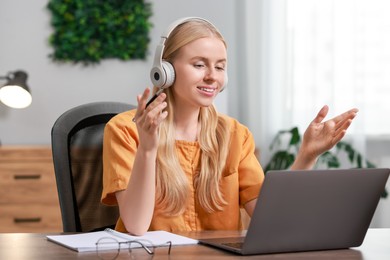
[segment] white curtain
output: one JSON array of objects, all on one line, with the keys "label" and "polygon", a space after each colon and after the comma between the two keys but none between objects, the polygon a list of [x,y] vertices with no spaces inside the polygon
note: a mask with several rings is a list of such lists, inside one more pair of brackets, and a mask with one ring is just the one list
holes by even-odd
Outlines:
[{"label": "white curtain", "polygon": [[390,18],[389,14],[390,6],[390,1],[384,0],[287,0],[286,5],[287,15],[288,55],[290,103],[293,113],[293,120],[302,125],[300,114],[305,114],[312,106],[328,103],[334,111],[342,111],[347,108],[356,106],[360,108],[361,112],[357,121],[358,127],[354,127],[351,132],[370,136],[390,133],[390,124],[389,120],[383,120],[383,116],[390,112],[390,107],[388,99],[390,95]]},{"label": "white curtain", "polygon": [[[321,107],[326,104],[330,107],[328,119],[352,107],[359,107],[359,112],[345,139],[351,142],[353,146],[378,167],[390,167],[390,121],[387,117],[390,113],[390,1],[380,0],[241,0],[238,6],[240,24],[238,29],[240,33],[239,46],[242,56],[239,60],[239,79],[247,88],[240,97],[242,121],[253,131],[257,146],[260,150],[260,159],[263,166],[269,159],[269,145],[276,133],[280,130],[298,126],[302,133]],[[388,198],[381,201],[373,222],[372,227],[390,227],[390,205]]]},{"label": "white curtain", "polygon": [[257,42],[252,48],[247,49],[249,66],[254,71],[247,71],[246,77],[254,79],[255,84],[251,84],[247,99],[253,99],[248,123],[255,132],[256,138],[263,153],[264,160],[268,159],[266,153],[270,139],[279,130],[297,126],[303,131],[322,106],[326,104],[330,107],[329,118],[353,107],[359,108],[360,112],[348,132],[347,138],[365,156],[367,138],[376,138],[390,134],[390,121],[385,118],[390,112],[390,1],[382,0],[264,0],[262,1],[246,1],[246,19],[253,28],[246,36],[246,42]]}]

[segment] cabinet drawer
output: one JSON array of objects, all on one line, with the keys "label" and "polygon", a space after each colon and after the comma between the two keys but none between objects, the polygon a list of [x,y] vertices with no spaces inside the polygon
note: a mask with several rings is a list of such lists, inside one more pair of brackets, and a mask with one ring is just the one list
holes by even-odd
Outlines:
[{"label": "cabinet drawer", "polygon": [[37,202],[45,204],[58,204],[58,197],[54,173],[49,170],[50,168],[44,163],[29,163],[27,167],[19,165],[3,163],[0,167],[1,176],[0,181],[0,204],[8,203],[17,204],[23,204]]},{"label": "cabinet drawer", "polygon": [[54,182],[54,169],[52,163],[44,162],[26,162],[22,163],[22,162],[17,163],[11,162],[0,162],[1,181],[0,185],[15,181],[15,180],[32,179],[40,179],[47,182]]},{"label": "cabinet drawer", "polygon": [[62,232],[62,225],[61,220],[60,211],[58,206],[36,205],[26,205],[22,207],[15,205],[2,205],[1,208],[0,222],[1,232]]}]

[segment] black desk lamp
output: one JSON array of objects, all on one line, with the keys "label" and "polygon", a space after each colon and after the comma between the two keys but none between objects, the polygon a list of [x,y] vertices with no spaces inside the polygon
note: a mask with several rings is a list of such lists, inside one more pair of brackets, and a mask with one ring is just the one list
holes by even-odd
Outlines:
[{"label": "black desk lamp", "polygon": [[23,108],[27,107],[31,104],[32,100],[32,96],[31,96],[29,88],[27,84],[27,78],[28,76],[26,72],[18,70],[19,71],[10,72],[5,76],[0,76],[0,79],[6,79],[7,83],[4,86],[0,87],[0,101],[6,105],[13,108]]}]

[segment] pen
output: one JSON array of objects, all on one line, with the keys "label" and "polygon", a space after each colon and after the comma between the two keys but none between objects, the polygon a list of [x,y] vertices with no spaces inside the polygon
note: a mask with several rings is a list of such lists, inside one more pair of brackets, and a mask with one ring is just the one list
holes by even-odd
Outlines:
[{"label": "pen", "polygon": [[145,107],[145,109],[160,95],[163,90],[163,88],[160,88],[154,95],[147,103]]},{"label": "pen", "polygon": [[[154,95],[147,103],[145,107],[145,110],[159,95],[160,94],[161,94],[164,89],[165,88],[160,88]],[[131,120],[134,122],[135,122],[135,117]]]}]

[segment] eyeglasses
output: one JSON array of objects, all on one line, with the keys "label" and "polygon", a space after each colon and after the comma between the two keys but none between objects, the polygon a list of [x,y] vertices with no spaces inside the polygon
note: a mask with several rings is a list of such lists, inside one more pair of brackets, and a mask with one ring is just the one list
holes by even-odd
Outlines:
[{"label": "eyeglasses", "polygon": [[[138,256],[141,258],[149,257],[152,258],[154,254],[156,247],[168,246],[168,256],[170,253],[172,244],[170,240],[165,243],[160,245],[153,245],[150,241],[146,240],[137,240],[125,241],[121,242],[111,237],[104,237],[99,239],[96,243],[96,250],[97,256],[101,259],[115,259],[119,256],[120,250],[123,245],[123,248],[127,248],[129,255],[133,258],[138,258]],[[139,249],[137,253],[135,249]]]}]

